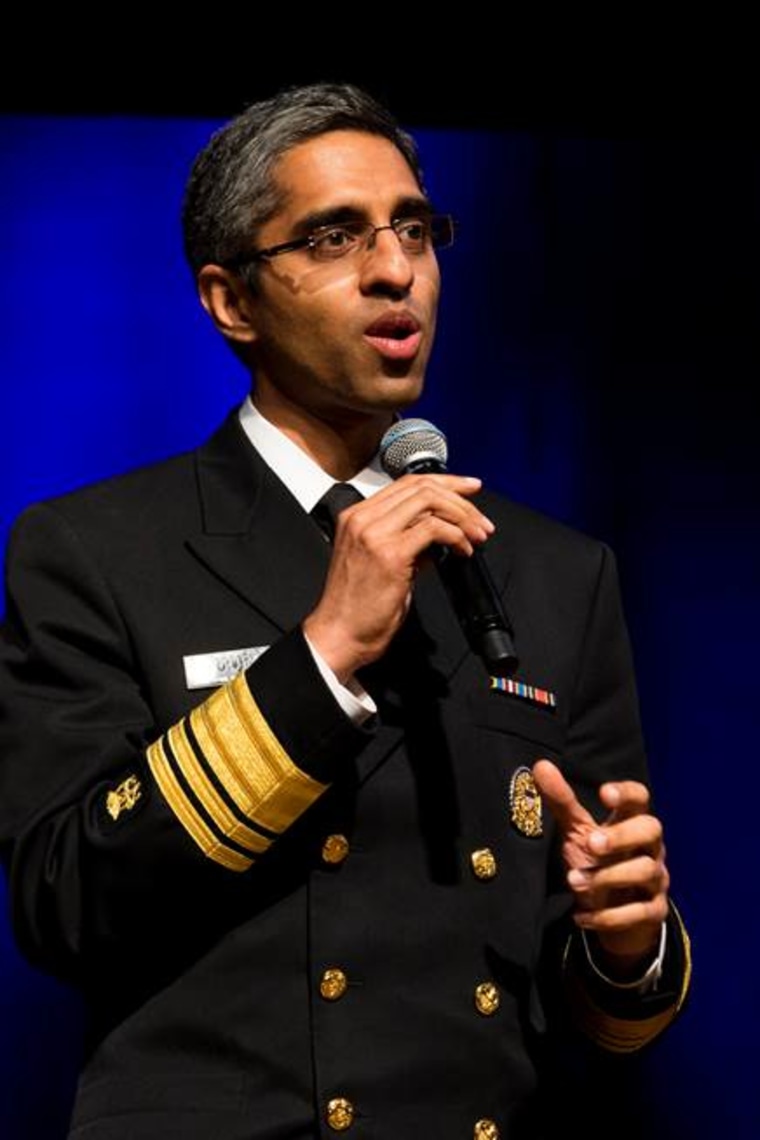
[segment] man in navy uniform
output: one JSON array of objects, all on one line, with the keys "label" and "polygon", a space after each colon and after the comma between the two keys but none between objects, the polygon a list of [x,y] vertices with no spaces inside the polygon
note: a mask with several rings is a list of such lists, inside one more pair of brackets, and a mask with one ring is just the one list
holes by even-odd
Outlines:
[{"label": "man in navy uniform", "polygon": [[[681,1009],[689,984],[689,940],[670,896],[661,822],[652,812],[632,668],[612,554],[603,544],[482,489],[479,480],[444,471],[388,475],[378,455],[385,433],[420,396],[434,336],[440,283],[437,251],[453,240],[453,221],[435,212],[426,194],[414,141],[373,98],[348,85],[319,84],[286,91],[247,109],[216,133],[193,165],[183,211],[186,249],[202,305],[252,377],[251,395],[198,450],[28,509],[16,523],[8,551],[6,616],[0,649],[0,827],[18,943],[31,962],[82,987],[90,1015],[88,1047],[69,1135],[89,1140],[296,1140],[340,1132],[382,1140],[533,1137],[544,1135],[554,1043],[588,1041],[588,1053],[635,1053],[660,1034]],[[515,629],[519,662],[513,673],[492,674],[466,638],[430,552],[444,548],[451,559],[482,559]],[[320,529],[321,503],[335,483],[352,502]]]}]

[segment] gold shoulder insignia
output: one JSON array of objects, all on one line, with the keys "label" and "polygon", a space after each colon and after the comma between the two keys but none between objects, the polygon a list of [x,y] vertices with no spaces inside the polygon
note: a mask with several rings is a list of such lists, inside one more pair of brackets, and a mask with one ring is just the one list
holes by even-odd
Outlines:
[{"label": "gold shoulder insignia", "polygon": [[511,822],[521,833],[529,837],[538,837],[543,834],[542,815],[542,801],[529,768],[521,766],[513,774],[510,782],[509,797]]},{"label": "gold shoulder insignia", "polygon": [[109,791],[106,798],[106,809],[113,820],[117,820],[122,811],[127,811],[132,809],[141,797],[142,793],[141,783],[137,777],[132,774],[115,789]]}]

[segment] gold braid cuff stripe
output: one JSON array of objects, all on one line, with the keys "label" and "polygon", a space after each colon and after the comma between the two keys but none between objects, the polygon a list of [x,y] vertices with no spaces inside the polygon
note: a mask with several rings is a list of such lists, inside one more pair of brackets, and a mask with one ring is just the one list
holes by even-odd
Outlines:
[{"label": "gold braid cuff stripe", "polygon": [[263,852],[271,845],[271,841],[249,828],[234,815],[204,771],[195,754],[188,738],[184,720],[169,729],[167,736],[175,758],[193,792],[214,824],[222,835],[232,840],[247,850],[259,854]]},{"label": "gold braid cuff stripe", "polygon": [[[566,977],[569,1000],[579,1026],[602,1047],[612,1052],[623,1053],[635,1052],[656,1038],[676,1016],[681,1008],[690,988],[692,969],[691,942],[680,914],[671,899],[669,906],[678,926],[683,948],[684,962],[683,979],[678,997],[668,1008],[650,1018],[638,1020],[622,1019],[606,1013],[593,1002],[580,982],[573,977]],[[565,951],[565,967],[570,944],[569,938]]]},{"label": "gold braid cuff stripe", "polygon": [[244,674],[222,687],[191,713],[190,722],[205,759],[240,810],[256,826],[277,834],[281,833],[326,790],[326,786],[313,779],[296,767],[282,747],[261,713],[250,692]]},{"label": "gold braid cuff stripe", "polygon": [[148,748],[146,756],[152,773],[165,800],[180,822],[205,855],[228,869],[236,871],[244,871],[252,865],[252,860],[222,844],[207,825],[190,802],[175,775],[164,751],[161,738]]},{"label": "gold braid cuff stripe", "polygon": [[582,1030],[600,1046],[608,1051],[619,1053],[634,1053],[656,1038],[676,1016],[678,1007],[675,1003],[662,1012],[650,1018],[639,1020],[628,1020],[615,1017],[601,1010],[589,997],[581,985],[575,984],[571,988],[570,999],[577,1022]]},{"label": "gold braid cuff stripe", "polygon": [[684,974],[681,989],[676,1007],[680,1010],[690,989],[693,968],[692,963],[691,941],[680,913],[671,899],[669,903],[672,913],[676,920],[682,941],[684,956]]},{"label": "gold braid cuff stripe", "polygon": [[[290,760],[261,713],[242,674],[216,692],[190,714],[190,722],[203,758],[242,813],[256,826],[279,835],[327,788],[301,771]],[[176,724],[147,750],[148,764],[168,806],[205,855],[231,870],[245,871],[254,861],[223,843],[197,809],[198,803],[221,835],[256,855],[270,847],[271,840],[240,821],[227,805],[192,748],[184,719]],[[175,774],[166,751],[172,755],[192,794],[192,798]]]}]

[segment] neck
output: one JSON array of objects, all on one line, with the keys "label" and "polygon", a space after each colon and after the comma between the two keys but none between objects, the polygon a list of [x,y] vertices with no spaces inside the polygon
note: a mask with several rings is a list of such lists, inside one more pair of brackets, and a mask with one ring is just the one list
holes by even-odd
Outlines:
[{"label": "neck", "polygon": [[390,411],[371,413],[358,413],[348,410],[342,415],[331,414],[328,418],[291,404],[271,403],[258,391],[252,395],[253,402],[259,412],[298,446],[324,470],[336,480],[345,481],[354,476],[368,464],[375,454],[383,434],[394,420],[396,414]]}]

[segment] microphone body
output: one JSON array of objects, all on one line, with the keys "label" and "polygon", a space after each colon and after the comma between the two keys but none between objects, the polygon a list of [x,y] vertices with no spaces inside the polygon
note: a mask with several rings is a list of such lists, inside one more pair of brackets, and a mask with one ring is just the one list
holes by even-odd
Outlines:
[{"label": "microphone body", "polygon": [[[435,545],[431,552],[441,578],[470,646],[482,659],[490,674],[507,677],[517,669],[518,661],[513,642],[513,631],[501,604],[488,567],[479,548],[469,557],[462,557],[451,552],[447,547]],[[405,474],[447,473],[447,444],[443,433],[427,421],[419,419],[403,419],[396,422],[384,435],[380,447],[381,462],[387,473],[395,479]]]}]

